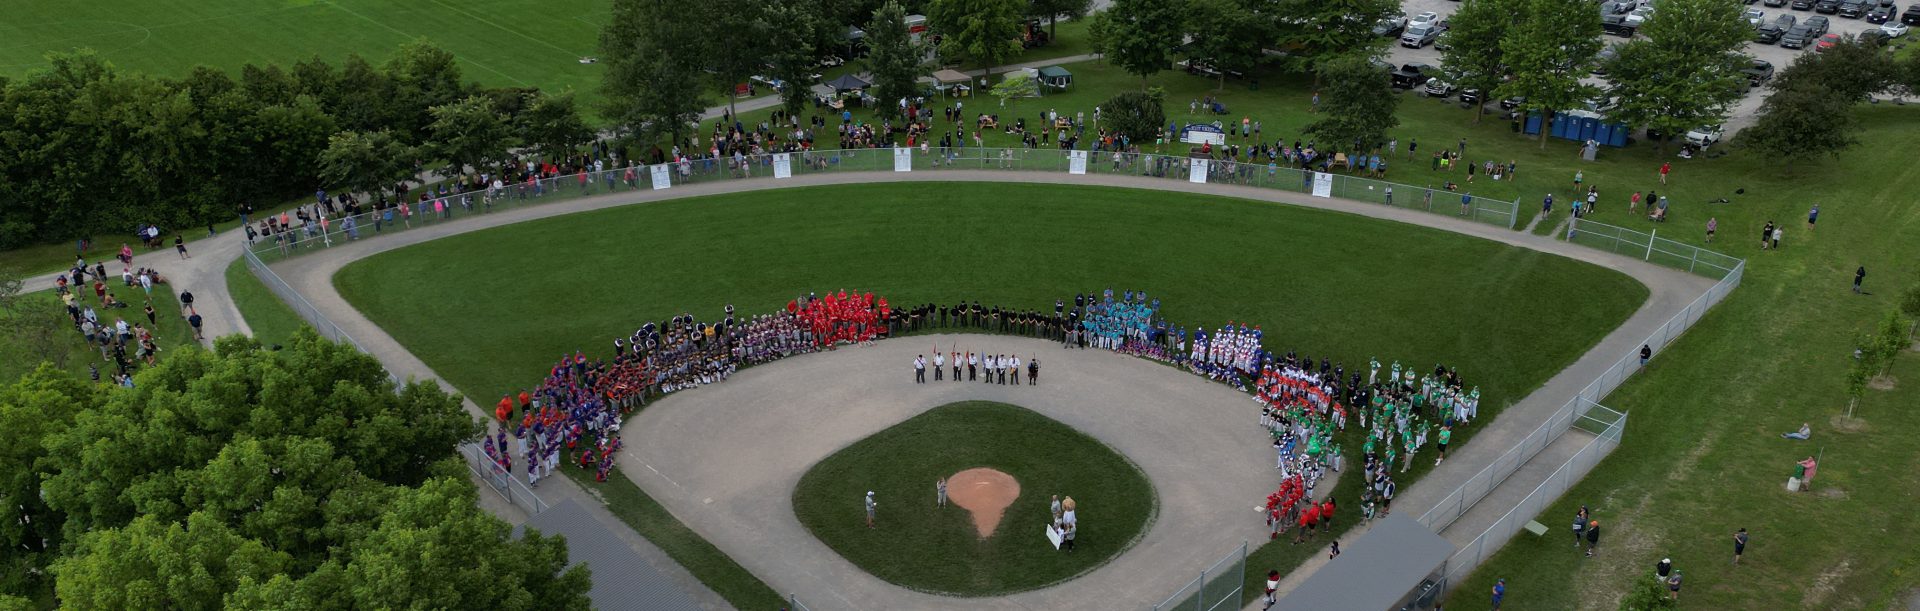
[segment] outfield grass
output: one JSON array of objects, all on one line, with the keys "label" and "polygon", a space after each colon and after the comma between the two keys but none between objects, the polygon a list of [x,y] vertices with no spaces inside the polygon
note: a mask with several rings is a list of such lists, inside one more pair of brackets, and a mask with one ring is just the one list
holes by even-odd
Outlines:
[{"label": "outfield grass", "polygon": [[[1089,572],[1134,544],[1156,513],[1157,502],[1152,486],[1135,465],[1100,442],[1058,422],[1017,406],[972,400],[938,407],[856,442],[813,465],[796,486],[792,499],[797,517],[816,537],[854,564],[890,583],[921,591],[960,596],[990,596],[1036,589]],[[931,507],[933,481],[975,467],[993,468],[1014,477],[1020,494],[1007,506],[992,537],[980,537],[970,512],[958,506]],[[1083,523],[1072,554],[1032,544],[1039,525],[1050,518],[1050,496],[1058,494],[1096,512],[1100,519]],[[867,529],[859,513],[864,491],[876,492],[878,528]]]},{"label": "outfield grass", "polygon": [[[643,321],[691,311],[712,318],[729,302],[746,312],[769,311],[803,290],[872,289],[900,304],[964,298],[988,304],[1042,308],[1072,292],[1136,286],[1157,294],[1170,319],[1189,324],[1249,320],[1263,324],[1276,350],[1293,348],[1357,366],[1372,356],[1424,366],[1428,360],[1453,364],[1482,389],[1493,413],[1541,384],[1630,314],[1646,296],[1646,289],[1623,275],[1561,258],[1434,230],[1336,213],[1212,197],[1089,187],[925,183],[811,188],[690,199],[571,215],[436,240],[352,263],[334,279],[342,294],[463,392],[482,399],[532,384],[553,359],[576,350],[596,351]],[[1257,566],[1289,568],[1314,551],[1268,544],[1253,553]],[[718,590],[733,573],[701,573],[709,564],[733,566],[725,557],[701,556],[688,567]],[[1344,478],[1336,494],[1357,497],[1357,478]],[[459,324],[448,324],[447,304],[458,304]],[[1405,482],[1431,469],[1423,460]],[[944,263],[968,254],[965,266]],[[1469,444],[1471,429],[1456,434]],[[633,487],[621,495],[643,498]],[[644,520],[628,521],[646,533]]]},{"label": "outfield grass", "polygon": [[225,272],[228,293],[256,339],[264,346],[285,345],[295,332],[307,324],[290,307],[271,292],[247,267],[245,260],[241,259],[231,264]]}]

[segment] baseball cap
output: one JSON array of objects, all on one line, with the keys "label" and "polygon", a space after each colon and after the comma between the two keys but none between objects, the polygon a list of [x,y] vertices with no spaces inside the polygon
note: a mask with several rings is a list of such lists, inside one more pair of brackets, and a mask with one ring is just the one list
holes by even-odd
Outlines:
[{"label": "baseball cap", "polygon": [[870,497],[875,495],[874,491],[869,491],[865,494]]}]

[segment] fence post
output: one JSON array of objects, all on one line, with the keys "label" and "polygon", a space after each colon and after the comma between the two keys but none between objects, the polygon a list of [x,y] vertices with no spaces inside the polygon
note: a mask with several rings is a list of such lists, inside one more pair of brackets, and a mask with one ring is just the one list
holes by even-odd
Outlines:
[{"label": "fence post", "polygon": [[1649,242],[1646,254],[1643,260],[1650,261],[1651,254],[1654,244],[1657,239],[1657,227],[1651,230]]},{"label": "fence post", "polygon": [[1695,265],[1697,261],[1700,248],[1693,248],[1691,256],[1688,271],[1690,274],[1694,272]]},{"label": "fence post", "polygon": [[1206,583],[1207,571],[1203,569],[1200,573],[1200,577],[1194,598],[1196,611],[1205,611],[1206,597]]}]

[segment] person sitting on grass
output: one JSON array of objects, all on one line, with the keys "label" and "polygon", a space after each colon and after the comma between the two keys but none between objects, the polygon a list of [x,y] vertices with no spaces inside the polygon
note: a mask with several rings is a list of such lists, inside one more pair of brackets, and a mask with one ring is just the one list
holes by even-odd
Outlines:
[{"label": "person sitting on grass", "polygon": [[1804,423],[1797,432],[1782,433],[1782,437],[1787,439],[1806,440],[1810,439],[1811,429],[1809,424]]}]

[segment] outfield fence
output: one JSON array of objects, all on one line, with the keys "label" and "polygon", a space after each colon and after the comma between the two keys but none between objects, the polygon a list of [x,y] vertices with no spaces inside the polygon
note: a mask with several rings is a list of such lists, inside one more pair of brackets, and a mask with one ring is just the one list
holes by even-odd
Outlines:
[{"label": "outfield fence", "polygon": [[[254,252],[243,251],[243,257],[250,272],[264,284],[270,291],[304,320],[321,336],[335,342],[352,346],[363,353],[368,353],[358,342],[329,319],[280,277]],[[531,514],[537,514],[550,507],[524,483],[511,476],[511,469],[486,456],[478,443],[465,443],[458,448],[471,474],[477,479],[485,482],[507,501]],[[389,379],[396,387],[404,383],[389,372]]]},{"label": "outfield fence", "polygon": [[1719,280],[1735,273],[1743,260],[1731,256],[1658,237],[1658,226],[1651,227],[1645,232],[1573,217],[1564,237],[1567,241],[1597,249],[1640,258],[1648,262]]},{"label": "outfield fence", "polygon": [[1152,608],[1156,611],[1216,611],[1240,608],[1242,595],[1245,585],[1245,568],[1249,545],[1244,540],[1241,545],[1215,562],[1165,600]]},{"label": "outfield fence", "polygon": [[932,147],[925,149],[877,149],[822,150],[694,160],[565,175],[493,189],[437,195],[380,210],[307,223],[272,236],[260,236],[248,249],[264,261],[272,261],[346,242],[443,223],[465,217],[603,194],[663,189],[711,182],[850,172],[993,170],[1134,176],[1284,190],[1417,210],[1511,228],[1517,223],[1518,203],[1448,191],[1444,188],[1397,183],[1347,173],[1310,171],[1273,165],[1193,158],[1173,155],[1014,148]]}]

